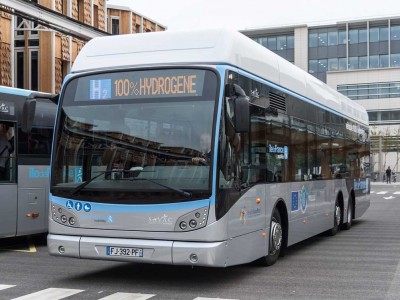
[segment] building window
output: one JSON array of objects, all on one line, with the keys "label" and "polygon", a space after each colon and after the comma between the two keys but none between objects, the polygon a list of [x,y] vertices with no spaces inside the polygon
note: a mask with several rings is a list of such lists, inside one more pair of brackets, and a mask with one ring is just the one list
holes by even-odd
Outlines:
[{"label": "building window", "polygon": [[338,35],[339,36],[338,40],[339,44],[346,44],[347,40],[346,35],[346,31],[344,30],[339,30]]},{"label": "building window", "polygon": [[349,64],[348,69],[351,70],[355,70],[359,68],[359,64],[358,57],[349,57]]},{"label": "building window", "polygon": [[15,73],[16,81],[15,86],[18,88],[24,89],[25,88],[24,75],[24,50],[18,50],[16,51],[15,60]]},{"label": "building window", "polygon": [[330,58],[332,59],[328,59],[328,71],[337,71],[339,70],[338,59],[339,58]]},{"label": "building window", "polygon": [[336,31],[332,32],[329,32],[328,35],[328,46],[334,46],[338,44],[338,32]]},{"label": "building window", "polygon": [[338,85],[337,88],[338,92],[339,92],[353,100],[369,99],[390,98],[396,98],[400,97],[400,82],[383,82],[381,83],[355,84],[351,85]]},{"label": "building window", "polygon": [[377,55],[373,55],[369,57],[369,65],[370,69],[375,68],[379,68],[379,56]]},{"label": "building window", "polygon": [[339,58],[339,70],[342,71],[347,70],[347,59],[345,58]]},{"label": "building window", "polygon": [[308,72],[311,74],[317,73],[318,71],[318,64],[317,60],[309,60],[309,68]]},{"label": "building window", "polygon": [[309,47],[317,47],[318,45],[318,34],[316,33],[311,33],[313,32],[309,33]]},{"label": "building window", "polygon": [[375,28],[370,28],[369,41],[372,42],[378,42],[379,40],[379,28],[377,27],[373,27]]},{"label": "building window", "polygon": [[349,30],[349,44],[357,44],[358,42],[358,29],[351,29],[353,30]]},{"label": "building window", "polygon": [[268,40],[268,47],[266,47],[270,50],[276,50],[277,48],[277,42],[276,37],[269,37]]},{"label": "building window", "polygon": [[361,56],[363,57],[359,57],[359,69],[367,69],[368,67],[368,57],[366,56]]},{"label": "building window", "polygon": [[318,46],[322,47],[327,46],[327,42],[328,36],[327,32],[323,32],[318,34]]},{"label": "building window", "polygon": [[119,17],[112,17],[111,20],[112,24],[111,25],[112,32],[111,30],[112,35],[118,35],[120,31],[119,29],[120,23]]},{"label": "building window", "polygon": [[397,26],[392,26],[391,29],[391,40],[400,40],[400,25],[395,25]]},{"label": "building window", "polygon": [[[21,28],[25,27],[24,24],[24,19],[22,17],[18,16],[16,19],[16,28]],[[23,37],[24,35],[24,30],[17,30],[16,32],[16,36],[19,37]]]},{"label": "building window", "polygon": [[380,68],[385,68],[389,67],[388,55],[380,55]]},{"label": "building window", "polygon": [[318,72],[326,72],[327,70],[327,59],[321,59],[323,60],[318,60]]},{"label": "building window", "polygon": [[386,27],[380,27],[379,30],[379,40],[382,41],[387,41],[388,39],[388,28]]},{"label": "building window", "polygon": [[287,38],[287,49],[294,49],[294,36],[292,35],[288,35]]},{"label": "building window", "polygon": [[29,69],[30,70],[29,75],[29,89],[37,91],[38,89],[38,66],[39,68],[38,59],[38,50],[30,50],[29,52],[30,56],[30,60]]},{"label": "building window", "polygon": [[359,36],[358,37],[359,43],[366,43],[367,41],[367,29],[359,29],[358,32]]},{"label": "building window", "polygon": [[277,50],[285,50],[287,48],[286,37],[287,36],[278,36],[277,39]]},{"label": "building window", "polygon": [[400,54],[391,54],[391,67],[400,67]]}]

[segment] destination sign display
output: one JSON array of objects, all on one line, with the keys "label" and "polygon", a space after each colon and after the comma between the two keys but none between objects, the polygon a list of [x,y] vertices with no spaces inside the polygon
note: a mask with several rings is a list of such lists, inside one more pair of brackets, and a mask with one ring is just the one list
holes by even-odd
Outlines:
[{"label": "destination sign display", "polygon": [[161,70],[139,71],[129,72],[111,73],[104,75],[98,75],[91,77],[86,81],[88,86],[89,100],[135,99],[155,98],[168,97],[189,97],[187,96],[201,97],[203,93],[203,89],[206,71],[202,70],[188,69],[170,69],[166,70]]}]

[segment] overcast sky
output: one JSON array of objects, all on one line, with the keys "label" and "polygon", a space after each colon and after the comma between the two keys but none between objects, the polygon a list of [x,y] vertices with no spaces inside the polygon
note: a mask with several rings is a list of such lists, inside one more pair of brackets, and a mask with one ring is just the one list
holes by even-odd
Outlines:
[{"label": "overcast sky", "polygon": [[334,23],[338,21],[358,19],[368,19],[376,17],[400,16],[400,0],[273,0],[171,0],[107,0],[111,4],[129,6],[135,11],[165,26],[170,30],[176,30],[193,28],[219,27],[223,26],[232,27],[238,30],[259,27],[278,27],[288,25],[302,24],[313,25]]}]

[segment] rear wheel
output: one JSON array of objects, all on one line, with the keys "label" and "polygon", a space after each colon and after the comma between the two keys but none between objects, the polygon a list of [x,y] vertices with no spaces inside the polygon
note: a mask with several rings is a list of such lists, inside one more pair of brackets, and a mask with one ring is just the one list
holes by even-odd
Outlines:
[{"label": "rear wheel", "polygon": [[346,223],[342,225],[342,229],[348,230],[350,229],[352,225],[353,211],[353,201],[351,197],[349,200],[347,212],[347,223]]},{"label": "rear wheel", "polygon": [[267,256],[263,257],[258,260],[259,263],[265,266],[270,266],[276,263],[280,254],[283,241],[283,230],[282,226],[281,217],[278,210],[275,208],[272,215],[271,219],[269,239],[269,252]]}]

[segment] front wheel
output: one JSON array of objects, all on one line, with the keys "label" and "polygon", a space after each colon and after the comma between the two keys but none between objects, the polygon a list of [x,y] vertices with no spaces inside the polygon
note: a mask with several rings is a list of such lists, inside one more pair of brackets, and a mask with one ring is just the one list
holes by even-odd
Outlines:
[{"label": "front wheel", "polygon": [[280,254],[282,246],[283,240],[283,231],[281,217],[278,210],[275,208],[272,215],[271,220],[270,226],[269,243],[269,254],[264,257],[260,258],[258,262],[262,265],[266,266],[270,266],[276,263]]}]

